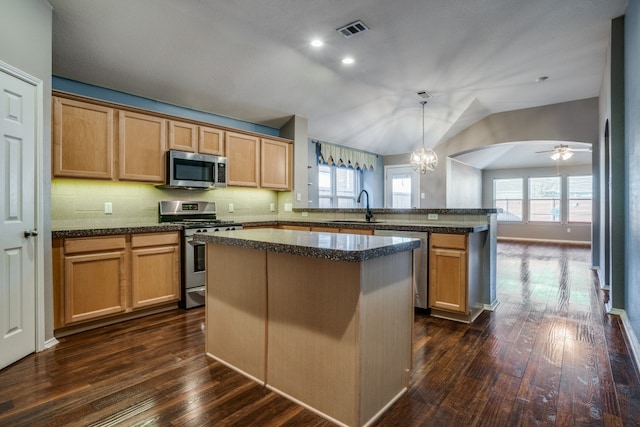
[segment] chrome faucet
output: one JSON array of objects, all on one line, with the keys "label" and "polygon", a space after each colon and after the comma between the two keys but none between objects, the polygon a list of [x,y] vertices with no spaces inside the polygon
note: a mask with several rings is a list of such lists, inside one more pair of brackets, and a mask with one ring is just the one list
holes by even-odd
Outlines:
[{"label": "chrome faucet", "polygon": [[365,217],[367,222],[370,222],[373,216],[369,206],[369,195],[367,191],[363,189],[359,194],[356,201],[358,203],[362,202],[361,201],[362,193],[366,193],[366,210]]}]

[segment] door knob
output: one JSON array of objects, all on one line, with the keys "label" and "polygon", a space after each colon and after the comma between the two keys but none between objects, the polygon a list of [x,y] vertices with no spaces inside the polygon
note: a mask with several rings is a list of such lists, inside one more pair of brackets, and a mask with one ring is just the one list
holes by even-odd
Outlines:
[{"label": "door knob", "polygon": [[34,237],[38,236],[38,231],[36,230],[28,230],[24,231],[24,236],[25,238]]}]

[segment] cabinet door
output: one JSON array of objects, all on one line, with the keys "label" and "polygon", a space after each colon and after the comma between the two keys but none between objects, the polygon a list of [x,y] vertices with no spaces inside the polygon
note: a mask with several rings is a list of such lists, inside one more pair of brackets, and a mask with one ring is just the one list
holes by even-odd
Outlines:
[{"label": "cabinet door", "polygon": [[114,179],[113,165],[114,137],[113,109],[88,103],[53,97],[53,126],[52,171],[54,176],[100,179]]},{"label": "cabinet door", "polygon": [[[152,235],[132,235],[131,279],[132,307],[137,308],[180,300],[180,261],[178,239],[178,233],[164,233]],[[164,242],[173,244],[161,246],[147,246],[155,242]]]},{"label": "cabinet door", "polygon": [[225,155],[224,142],[224,131],[219,129],[204,126],[200,126],[199,131],[198,152],[204,154],[209,154],[223,156]]},{"label": "cabinet door", "polygon": [[169,149],[191,152],[195,152],[197,148],[198,138],[197,126],[193,124],[170,120],[169,123]]},{"label": "cabinet door", "polygon": [[291,189],[291,144],[285,142],[266,139],[261,139],[261,187],[280,190],[287,190]]},{"label": "cabinet door", "polygon": [[153,116],[125,111],[120,111],[119,116],[119,178],[125,180],[163,183],[165,178],[166,126],[166,120]]},{"label": "cabinet door", "polygon": [[444,249],[432,247],[430,253],[429,302],[429,307],[467,314],[467,288],[466,265],[466,251],[454,249]]},{"label": "cabinet door", "polygon": [[126,310],[126,303],[124,290],[126,285],[125,251],[114,251],[112,252],[90,253],[65,257],[65,320],[66,324],[94,319],[113,314],[121,313]]},{"label": "cabinet door", "polygon": [[260,143],[259,138],[248,135],[230,132],[227,132],[225,139],[227,163],[228,185],[235,186],[258,187],[259,153]]}]

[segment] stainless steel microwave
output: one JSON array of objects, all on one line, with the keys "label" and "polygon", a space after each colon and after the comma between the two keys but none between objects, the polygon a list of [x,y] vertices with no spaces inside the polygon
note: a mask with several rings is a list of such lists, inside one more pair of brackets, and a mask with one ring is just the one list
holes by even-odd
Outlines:
[{"label": "stainless steel microwave", "polygon": [[227,187],[227,161],[226,157],[171,150],[167,152],[166,177],[166,183],[165,187],[174,188],[209,189],[222,188]]}]

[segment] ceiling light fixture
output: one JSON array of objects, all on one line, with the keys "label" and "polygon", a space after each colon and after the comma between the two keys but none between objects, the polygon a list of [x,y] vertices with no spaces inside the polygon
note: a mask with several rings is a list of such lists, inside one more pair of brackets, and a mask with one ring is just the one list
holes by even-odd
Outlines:
[{"label": "ceiling light fixture", "polygon": [[413,169],[423,175],[434,170],[439,162],[436,153],[432,150],[425,147],[425,105],[428,101],[422,101],[422,134],[422,147],[420,150],[412,152],[410,156],[410,164]]},{"label": "ceiling light fixture", "polygon": [[557,151],[552,154],[551,157],[552,160],[557,160],[561,158],[563,160],[567,160],[573,156],[573,152],[569,151],[561,150],[563,151]]},{"label": "ceiling light fixture", "polygon": [[311,46],[316,47],[322,47],[324,44],[325,43],[321,40],[319,39],[315,39],[310,42]]},{"label": "ceiling light fixture", "polygon": [[346,65],[350,65],[354,63],[356,61],[351,57],[346,57],[341,60],[342,64]]}]

